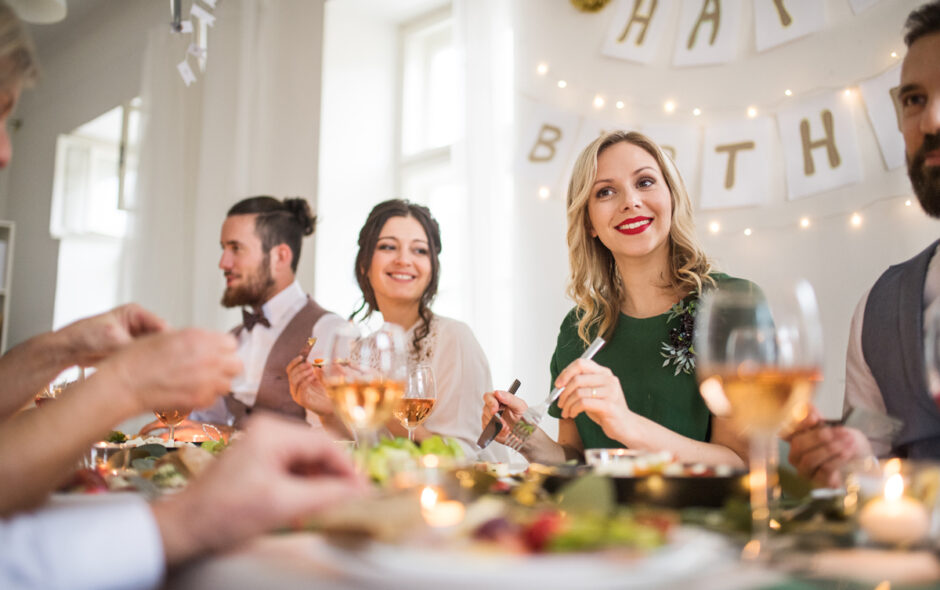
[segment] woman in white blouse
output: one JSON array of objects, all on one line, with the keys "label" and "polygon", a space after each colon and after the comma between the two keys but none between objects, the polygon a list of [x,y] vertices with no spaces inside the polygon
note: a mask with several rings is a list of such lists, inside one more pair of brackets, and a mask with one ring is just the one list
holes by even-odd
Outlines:
[{"label": "woman in white blouse", "polygon": [[[384,320],[401,326],[406,332],[410,365],[424,364],[432,367],[437,387],[437,399],[434,409],[426,422],[415,430],[415,440],[420,441],[434,433],[458,439],[468,456],[491,461],[506,461],[509,453],[495,445],[479,454],[475,442],[480,433],[479,418],[483,408],[483,393],[491,389],[492,379],[485,354],[468,326],[460,321],[434,314],[429,308],[437,292],[440,272],[439,256],[441,245],[439,225],[426,207],[397,198],[377,204],[370,213],[359,235],[355,274],[363,296],[363,303],[351,316],[365,320],[375,311],[380,312]],[[294,400],[319,413],[325,425],[336,426],[336,420],[322,390],[317,371],[299,356],[287,366]],[[393,434],[407,436],[405,429],[395,419],[386,424]]]}]

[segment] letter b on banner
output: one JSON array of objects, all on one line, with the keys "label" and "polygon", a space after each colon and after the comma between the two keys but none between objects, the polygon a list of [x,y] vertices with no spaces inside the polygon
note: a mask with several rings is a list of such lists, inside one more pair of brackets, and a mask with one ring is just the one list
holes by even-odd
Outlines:
[{"label": "letter b on banner", "polygon": [[578,131],[579,117],[575,115],[522,98],[521,111],[524,115],[517,168],[525,178],[540,185],[556,188],[570,163],[570,155]]},{"label": "letter b on banner", "polygon": [[778,112],[777,121],[785,155],[788,196],[791,200],[822,192],[861,181],[862,175],[856,133],[851,110],[846,98],[840,92],[802,101],[791,108]]}]

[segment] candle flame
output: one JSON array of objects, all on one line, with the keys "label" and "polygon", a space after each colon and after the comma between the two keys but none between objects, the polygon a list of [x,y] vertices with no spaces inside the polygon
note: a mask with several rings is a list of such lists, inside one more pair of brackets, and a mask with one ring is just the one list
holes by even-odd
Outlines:
[{"label": "candle flame", "polygon": [[422,463],[424,467],[432,469],[438,467],[439,463],[439,458],[435,455],[429,454],[422,457]]},{"label": "candle flame", "polygon": [[438,492],[430,486],[423,487],[420,497],[420,504],[423,509],[428,510],[433,508],[437,504],[438,498]]},{"label": "candle flame", "polygon": [[904,488],[904,484],[902,476],[898,473],[896,473],[887,478],[884,488],[885,501],[896,501],[902,496]]}]

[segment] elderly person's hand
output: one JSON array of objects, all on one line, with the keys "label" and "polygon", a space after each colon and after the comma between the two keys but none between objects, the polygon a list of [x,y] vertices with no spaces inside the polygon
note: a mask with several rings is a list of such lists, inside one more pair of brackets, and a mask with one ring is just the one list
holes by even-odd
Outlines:
[{"label": "elderly person's hand", "polygon": [[326,437],[304,426],[271,416],[255,416],[250,418],[243,437],[237,440],[197,479],[181,492],[152,506],[161,534],[168,563],[174,565],[201,554],[230,547],[256,535],[293,524],[301,519],[328,509],[335,504],[367,494],[370,486],[355,469],[348,456]]},{"label": "elderly person's hand", "polygon": [[77,321],[64,327],[57,331],[57,336],[62,338],[63,353],[67,358],[65,364],[76,364],[82,366],[91,366],[112,354],[137,338],[151,334],[167,331],[166,322],[137,304],[126,304],[104,313]]},{"label": "elderly person's hand", "polygon": [[314,366],[306,361],[305,356],[301,355],[292,359],[286,368],[288,378],[291,397],[297,404],[313,412],[322,417],[327,417],[333,414],[333,405],[327,394],[323,381],[323,369]]},{"label": "elderly person's hand", "polygon": [[846,464],[853,460],[871,455],[872,451],[870,443],[862,432],[854,429],[840,426],[827,426],[816,408],[811,407],[807,415],[785,438],[790,444],[789,460],[801,476],[811,480],[818,486],[835,488],[843,485],[842,472]]},{"label": "elderly person's hand", "polygon": [[618,439],[622,430],[627,427],[628,422],[633,415],[626,403],[619,379],[607,368],[587,359],[576,359],[559,374],[555,381],[555,386],[565,388],[557,402],[562,412],[561,417],[573,419],[583,412],[600,426],[608,437]]}]

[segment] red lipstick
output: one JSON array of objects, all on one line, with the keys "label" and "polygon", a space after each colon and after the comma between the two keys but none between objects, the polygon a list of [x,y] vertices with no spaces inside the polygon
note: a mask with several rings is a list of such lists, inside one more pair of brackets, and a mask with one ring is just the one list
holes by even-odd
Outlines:
[{"label": "red lipstick", "polygon": [[642,216],[637,216],[639,217],[630,218],[623,221],[616,226],[617,231],[627,235],[633,235],[641,233],[650,227],[653,218]]}]

